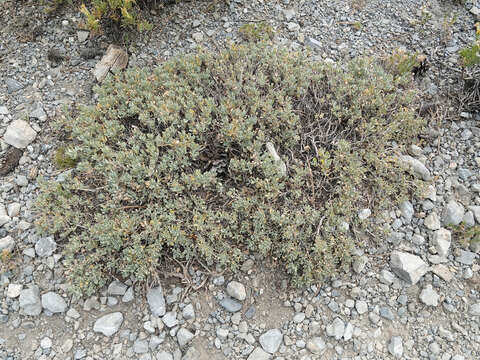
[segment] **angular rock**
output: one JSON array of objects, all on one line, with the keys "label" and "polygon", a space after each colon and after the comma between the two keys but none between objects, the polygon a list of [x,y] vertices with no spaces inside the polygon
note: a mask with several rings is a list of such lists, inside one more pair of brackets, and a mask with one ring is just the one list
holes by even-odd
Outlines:
[{"label": "angular rock", "polygon": [[439,294],[431,287],[433,286],[429,284],[421,291],[420,296],[420,300],[426,305],[434,307],[438,306],[438,302],[440,298]]},{"label": "angular rock", "polygon": [[480,206],[469,206],[468,208],[473,214],[476,221],[476,222],[480,224]]},{"label": "angular rock", "polygon": [[466,227],[472,227],[476,224],[475,223],[474,213],[470,210],[466,212],[463,217],[462,222],[465,226]]},{"label": "angular rock", "polygon": [[8,235],[8,236],[5,237],[0,239],[0,253],[5,250],[6,251],[10,252],[13,251],[15,244],[15,242],[12,237]]},{"label": "angular rock", "polygon": [[182,328],[179,329],[176,335],[177,336],[177,340],[180,346],[180,347],[184,347],[187,344],[194,338],[194,334],[192,333],[188,330],[182,327]]},{"label": "angular rock", "polygon": [[349,322],[348,322],[345,327],[345,329],[343,337],[345,341],[349,341],[353,336],[354,329],[353,325]]},{"label": "angular rock", "polygon": [[295,17],[295,10],[293,9],[286,9],[282,10],[283,15],[286,21],[289,21]]},{"label": "angular rock", "polygon": [[80,43],[81,43],[85,42],[88,38],[90,33],[89,31],[77,31],[77,38]]},{"label": "angular rock", "polygon": [[480,302],[476,303],[471,305],[469,310],[469,314],[473,316],[480,316]]},{"label": "angular rock", "polygon": [[355,304],[355,308],[358,313],[359,314],[361,315],[367,312],[368,310],[368,304],[363,300],[357,300]]},{"label": "angular rock", "polygon": [[397,358],[401,358],[403,354],[403,341],[401,337],[399,336],[393,336],[390,341],[388,345],[388,349],[391,355],[392,355]]},{"label": "angular rock", "polygon": [[36,242],[35,247],[36,254],[41,257],[46,257],[50,256],[55,252],[57,245],[53,238],[53,236],[48,236],[50,237],[45,237],[41,238]]},{"label": "angular rock", "polygon": [[182,311],[182,315],[185,320],[188,320],[195,319],[195,313],[194,309],[193,304],[189,303],[191,304],[186,305]]},{"label": "angular rock", "polygon": [[120,312],[116,312],[109,314],[105,315],[96,320],[93,329],[94,332],[99,332],[106,336],[111,336],[117,332],[123,322],[123,314]]},{"label": "angular rock", "polygon": [[163,323],[169,328],[171,328],[177,325],[178,323],[176,312],[172,311],[168,312],[162,317],[162,319]]},{"label": "angular rock", "polygon": [[67,304],[63,298],[59,295],[54,292],[49,292],[47,293],[42,295],[41,299],[42,303],[42,307],[52,313],[61,313],[65,312],[67,308]]},{"label": "angular rock", "polygon": [[434,212],[431,212],[424,220],[424,224],[427,229],[432,230],[436,230],[440,229],[441,225],[439,216]]},{"label": "angular rock", "polygon": [[38,286],[34,285],[20,292],[19,303],[20,308],[22,308],[23,312],[27,315],[33,316],[37,316],[41,313],[42,309],[41,301],[40,299]]},{"label": "angular rock", "polygon": [[443,257],[447,257],[448,253],[451,243],[451,233],[450,231],[443,228],[439,229],[440,230],[435,231],[433,235],[432,242],[436,249],[439,256]]},{"label": "angular rock", "polygon": [[139,354],[143,354],[148,352],[149,350],[149,345],[147,340],[136,339],[133,345],[133,349],[134,353]]},{"label": "angular rock", "polygon": [[124,69],[128,63],[128,55],[121,47],[114,45],[110,45],[107,49],[106,53],[102,58],[95,66],[93,73],[98,82],[102,82],[110,71],[114,73]]},{"label": "angular rock", "polygon": [[450,271],[445,265],[439,264],[432,267],[432,272],[436,275],[443,279],[444,281],[449,282],[453,279],[453,275]]},{"label": "angular rock", "polygon": [[415,255],[409,253],[397,251],[393,251],[391,257],[390,264],[393,272],[400,278],[412,285],[416,284],[428,271],[428,265],[419,257]]},{"label": "angular rock", "polygon": [[360,220],[362,221],[367,219],[371,214],[371,210],[367,208],[360,210],[357,215]]},{"label": "angular rock", "polygon": [[271,354],[274,354],[279,348],[281,344],[283,339],[283,335],[279,329],[271,329],[266,332],[259,337],[259,340],[260,344],[265,351]]},{"label": "angular rock", "polygon": [[65,340],[61,346],[61,349],[63,353],[68,353],[73,347],[74,342],[73,341],[71,338],[69,338]]},{"label": "angular rock", "polygon": [[469,251],[463,250],[459,250],[458,256],[454,259],[458,262],[465,265],[472,265],[476,256],[478,256],[474,253]]},{"label": "angular rock", "polygon": [[368,259],[367,257],[363,255],[364,256],[357,256],[352,265],[352,269],[353,269],[355,273],[360,274],[364,270],[367,263],[368,263]]},{"label": "angular rock", "polygon": [[25,86],[16,80],[11,78],[7,78],[5,82],[7,86],[7,92],[10,94],[15,92],[23,88]]},{"label": "angular rock", "polygon": [[414,209],[412,203],[409,201],[403,201],[399,206],[402,216],[409,222],[411,221],[414,214]]},{"label": "angular rock", "polygon": [[19,213],[21,208],[21,204],[17,202],[12,202],[14,203],[10,203],[7,207],[7,212],[9,217],[15,217],[20,214]]},{"label": "angular rock", "polygon": [[150,307],[150,310],[154,316],[161,317],[166,314],[166,306],[162,288],[160,284],[159,286],[150,289],[147,293],[147,300]]},{"label": "angular rock", "polygon": [[37,120],[43,121],[47,120],[47,115],[41,105],[40,105],[30,112],[29,116],[32,118],[39,119]]},{"label": "angular rock", "polygon": [[331,337],[335,337],[336,340],[340,340],[343,337],[345,329],[345,325],[343,321],[339,318],[337,316],[331,324],[327,325],[326,330],[327,335]]},{"label": "angular rock", "polygon": [[400,163],[406,168],[412,170],[414,175],[418,178],[425,180],[423,181],[427,181],[431,180],[431,175],[429,171],[425,166],[425,165],[418,160],[410,156],[406,155],[403,155],[399,157],[399,158]]},{"label": "angular rock", "polygon": [[17,298],[20,294],[23,287],[23,285],[21,284],[16,284],[10,283],[8,286],[7,293],[7,297],[12,298]]},{"label": "angular rock", "polygon": [[224,297],[219,303],[223,308],[229,312],[233,313],[241,310],[242,306],[242,304],[235,300],[228,297]]},{"label": "angular rock", "polygon": [[306,347],[310,352],[316,355],[321,355],[326,349],[326,344],[324,340],[320,337],[313,337],[307,342]]},{"label": "angular rock", "polygon": [[228,295],[235,299],[239,300],[240,301],[244,301],[246,298],[246,291],[244,285],[236,281],[231,281],[227,286],[226,290]]},{"label": "angular rock", "polygon": [[129,287],[125,293],[122,298],[122,302],[127,303],[133,300],[134,298],[134,294],[133,287]]},{"label": "angular rock", "polygon": [[162,351],[158,353],[156,357],[156,360],[174,360],[173,355],[171,353],[164,351]]},{"label": "angular rock", "polygon": [[461,222],[463,218],[465,211],[464,207],[460,204],[453,200],[451,200],[446,205],[442,214],[442,222],[444,226],[451,225],[459,225]]},{"label": "angular rock", "polygon": [[117,280],[115,280],[108,286],[107,293],[108,295],[117,296],[122,296],[126,293],[127,289],[127,286],[121,282]]},{"label": "angular rock", "polygon": [[33,130],[27,122],[23,120],[15,120],[8,126],[4,136],[4,141],[8,144],[13,146],[18,149],[22,149],[28,146],[35,138],[37,134],[35,130]]},{"label": "angular rock", "polygon": [[251,352],[247,359],[248,360],[269,360],[271,359],[271,355],[263,350],[259,347],[257,347]]}]

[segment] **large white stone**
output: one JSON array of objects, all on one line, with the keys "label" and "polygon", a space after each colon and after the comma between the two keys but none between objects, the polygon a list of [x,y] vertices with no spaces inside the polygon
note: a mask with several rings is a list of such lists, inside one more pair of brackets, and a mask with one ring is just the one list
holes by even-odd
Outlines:
[{"label": "large white stone", "polygon": [[27,147],[35,138],[37,134],[35,130],[33,130],[27,122],[23,120],[15,120],[8,126],[4,136],[4,141],[8,144],[20,149]]},{"label": "large white stone", "polygon": [[96,332],[100,332],[106,336],[111,336],[117,332],[121,325],[123,321],[123,314],[119,312],[115,312],[110,314],[105,315],[100,318],[95,322],[93,330]]},{"label": "large white stone", "polygon": [[391,260],[390,264],[393,272],[399,277],[411,285],[415,284],[425,275],[429,268],[427,264],[419,257],[415,255],[409,253],[397,251],[393,251],[391,256]]}]

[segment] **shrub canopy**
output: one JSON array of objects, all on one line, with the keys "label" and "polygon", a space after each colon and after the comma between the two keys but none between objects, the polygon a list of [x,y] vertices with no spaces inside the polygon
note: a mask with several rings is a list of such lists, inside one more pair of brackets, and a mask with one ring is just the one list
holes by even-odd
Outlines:
[{"label": "shrub canopy", "polygon": [[[348,264],[349,254],[355,242],[343,224],[355,221],[357,210],[365,206],[378,209],[405,196],[414,186],[411,176],[403,171],[394,159],[398,144],[407,144],[417,137],[423,123],[412,109],[415,95],[410,86],[411,76],[392,76],[370,59],[358,59],[341,68],[309,61],[305,54],[274,48],[265,44],[249,44],[232,47],[220,53],[202,51],[195,55],[173,58],[153,71],[134,68],[107,79],[98,90],[99,97],[97,105],[81,108],[78,117],[61,119],[59,124],[74,141],[64,150],[76,166],[62,182],[44,182],[38,202],[40,230],[64,239],[67,273],[75,292],[90,294],[108,281],[112,275],[131,276],[143,281],[156,271],[165,255],[181,260],[194,258],[236,269],[250,251],[277,258],[297,284],[306,284],[333,273],[342,265]],[[275,160],[267,148],[267,142],[271,143],[282,160]],[[281,171],[286,164],[287,174]]]}]

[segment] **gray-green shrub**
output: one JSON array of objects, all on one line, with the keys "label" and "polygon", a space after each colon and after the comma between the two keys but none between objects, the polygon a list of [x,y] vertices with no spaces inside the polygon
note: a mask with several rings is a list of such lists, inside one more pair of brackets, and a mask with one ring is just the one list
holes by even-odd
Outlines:
[{"label": "gray-green shrub", "polygon": [[[333,273],[348,263],[350,251],[355,244],[350,232],[341,230],[342,222],[353,223],[359,207],[379,209],[402,198],[415,187],[412,178],[394,161],[397,149],[392,143],[407,144],[414,140],[423,125],[414,110],[415,93],[411,87],[411,75],[395,76],[386,72],[372,59],[357,59],[342,68],[320,63],[311,63],[304,54],[277,49],[265,44],[235,45],[220,53],[201,52],[195,55],[173,58],[152,71],[135,68],[107,79],[98,90],[98,105],[81,108],[77,118],[65,118],[57,124],[76,142],[66,147],[65,156],[78,163],[64,182],[43,182],[38,202],[40,231],[56,234],[58,241],[63,241],[67,274],[75,292],[90,294],[116,275],[144,280],[157,270],[166,255],[180,260],[197,258],[212,264],[220,264],[235,270],[250,251],[277,258],[297,284],[307,284]],[[285,177],[266,149],[266,142],[272,142],[288,169]]]}]

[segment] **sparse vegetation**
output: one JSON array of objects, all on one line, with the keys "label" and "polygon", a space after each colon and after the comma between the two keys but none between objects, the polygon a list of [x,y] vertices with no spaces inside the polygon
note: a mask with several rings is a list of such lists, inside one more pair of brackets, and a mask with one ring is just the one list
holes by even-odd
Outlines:
[{"label": "sparse vegetation", "polygon": [[5,249],[0,252],[0,274],[14,270],[16,266],[16,259],[13,252],[9,251]]},{"label": "sparse vegetation", "polygon": [[466,226],[463,222],[459,225],[455,226],[451,226],[451,230],[453,231],[454,235],[458,242],[460,244],[464,247],[475,247],[480,245],[480,226],[478,225],[470,226]]},{"label": "sparse vegetation", "polygon": [[272,40],[275,34],[273,28],[269,24],[261,22],[262,23],[251,23],[242,25],[239,29],[239,32],[242,38],[246,41],[252,42],[256,42],[264,40]]},{"label": "sparse vegetation", "polygon": [[55,153],[55,163],[58,169],[67,169],[72,168],[76,166],[78,162],[78,160],[68,156],[66,153],[67,149],[63,146],[58,148],[57,149]]},{"label": "sparse vegetation", "polygon": [[[416,187],[413,177],[402,169],[395,159],[402,145],[413,142],[424,124],[414,111],[416,94],[411,85],[411,76],[393,76],[372,59],[357,59],[342,68],[308,60],[305,55],[256,43],[234,46],[220,53],[201,52],[195,55],[173,58],[152,72],[134,68],[107,78],[98,90],[97,106],[82,107],[77,118],[61,117],[58,124],[76,143],[69,146],[68,156],[80,161],[63,182],[41,181],[41,192],[36,205],[40,209],[38,227],[41,233],[54,233],[58,242],[63,242],[67,276],[75,293],[90,294],[110,280],[111,276],[135,277],[142,282],[156,272],[166,256],[181,260],[198,258],[212,265],[216,264],[236,270],[250,251],[279,259],[296,284],[306,284],[332,274],[349,264],[350,251],[356,244],[345,223],[355,229],[358,209],[368,206],[374,214],[407,196]],[[272,156],[272,147],[279,158]]]},{"label": "sparse vegetation", "polygon": [[[139,30],[146,30],[151,29],[151,25],[142,17],[139,4],[146,5],[155,1],[151,0],[143,0],[140,2],[133,0],[88,0],[85,2],[81,2],[80,11],[85,17],[85,28],[95,33],[100,33],[102,30],[102,22],[111,21],[124,27],[129,28],[136,28]],[[45,5],[45,10],[49,13],[56,11],[63,5],[67,3],[72,3],[72,0],[42,0]]]},{"label": "sparse vegetation", "polygon": [[462,66],[467,67],[471,67],[480,64],[480,23],[476,23],[476,39],[470,46],[460,50],[460,54]]},{"label": "sparse vegetation", "polygon": [[425,59],[425,56],[417,52],[413,53],[408,51],[404,49],[395,49],[392,53],[383,60],[385,69],[396,76],[403,76],[408,74],[412,74],[416,68],[420,66]]}]

